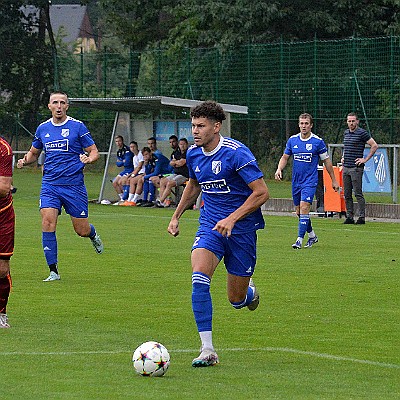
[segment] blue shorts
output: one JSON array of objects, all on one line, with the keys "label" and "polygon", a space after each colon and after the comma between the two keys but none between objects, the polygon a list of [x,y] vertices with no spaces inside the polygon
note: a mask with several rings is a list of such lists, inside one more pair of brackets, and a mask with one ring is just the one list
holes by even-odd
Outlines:
[{"label": "blue shorts", "polygon": [[296,187],[292,187],[292,193],[293,201],[295,206],[299,206],[300,205],[300,201],[307,202],[311,204],[312,204],[314,196],[316,191],[316,187],[314,186],[312,187],[308,186],[302,187],[298,186]]},{"label": "blue shorts", "polygon": [[40,195],[40,199],[39,208],[51,208],[58,209],[59,213],[61,213],[61,208],[64,207],[66,213],[75,218],[88,218],[88,197],[85,185],[58,185],[42,184]]},{"label": "blue shorts", "polygon": [[122,176],[120,177],[126,176],[132,173],[133,172],[133,168],[126,168],[118,174],[120,175],[118,176]]},{"label": "blue shorts", "polygon": [[224,259],[224,263],[227,271],[230,274],[238,276],[251,276],[253,275],[256,262],[256,248],[257,236],[256,231],[251,231],[247,233],[233,234],[229,237],[224,237],[218,232],[206,227],[200,227],[196,234],[195,240],[191,250],[199,248],[204,248],[214,253],[219,260]]}]

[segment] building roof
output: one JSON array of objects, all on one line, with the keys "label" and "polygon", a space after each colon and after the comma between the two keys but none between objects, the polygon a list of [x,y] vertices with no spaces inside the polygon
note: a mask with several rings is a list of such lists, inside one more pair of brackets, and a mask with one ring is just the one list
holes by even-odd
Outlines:
[{"label": "building roof", "polygon": [[[65,4],[63,5],[51,5],[49,9],[50,13],[50,19],[53,31],[55,36],[61,31],[63,35],[63,41],[70,44],[80,38],[94,38],[93,30],[87,13],[87,7],[76,4]],[[21,8],[25,15],[32,14],[38,18],[38,10],[35,6],[29,5]]]},{"label": "building roof", "polygon": [[61,28],[62,32],[66,35],[64,39],[65,42],[72,42],[80,38],[94,38],[92,27],[87,14],[87,7],[76,4],[71,4],[67,5],[50,5],[50,18],[54,34],[57,34]]},{"label": "building roof", "polygon": [[[104,110],[124,111],[134,113],[141,113],[150,111],[154,113],[161,110],[187,113],[190,108],[201,103],[203,101],[161,96],[153,96],[151,97],[136,97],[114,98],[69,98],[69,102],[70,106],[93,108]],[[220,104],[226,112],[232,113],[247,114],[248,112],[248,107],[244,106],[220,103]]]}]

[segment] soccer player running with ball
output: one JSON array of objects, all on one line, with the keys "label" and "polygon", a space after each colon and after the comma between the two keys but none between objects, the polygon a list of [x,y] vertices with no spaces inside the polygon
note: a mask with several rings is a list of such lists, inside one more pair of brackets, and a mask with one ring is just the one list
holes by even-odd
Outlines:
[{"label": "soccer player running with ball", "polygon": [[23,158],[18,160],[17,167],[21,168],[36,161],[42,150],[46,153],[40,198],[40,211],[42,219],[42,241],[45,257],[51,274],[44,281],[46,282],[60,280],[58,268],[58,252],[56,234],[56,228],[58,217],[63,207],[70,216],[75,232],[82,237],[89,237],[98,255],[103,252],[103,244],[93,225],[88,223],[88,197],[84,181],[83,170],[86,164],[94,163],[99,157],[98,149],[85,125],[80,121],[67,116],[68,105],[68,96],[62,92],[55,92],[50,95],[48,107],[52,114],[51,118],[38,126],[30,149]]},{"label": "soccer player running with ball", "polygon": [[168,227],[168,232],[175,237],[179,234],[179,219],[187,208],[193,205],[201,191],[204,204],[201,208],[199,221],[200,225],[193,244],[191,256],[192,272],[192,307],[201,341],[201,351],[199,356],[192,361],[193,367],[204,367],[211,366],[219,362],[218,356],[214,349],[212,337],[212,301],[210,293],[211,280],[218,264],[223,258],[227,273],[227,296],[233,307],[237,309],[247,307],[251,310],[255,310],[259,303],[259,296],[252,279],[256,262],[256,252],[257,230],[264,228],[264,222],[260,207],[269,199],[268,190],[254,156],[248,148],[238,141],[221,136],[220,132],[223,121],[226,117],[222,107],[213,101],[206,101],[191,109],[192,131],[195,144],[188,149],[186,161],[189,171],[189,180]]},{"label": "soccer player running with ball", "polygon": [[288,141],[275,173],[275,179],[282,180],[282,171],[286,166],[290,156],[293,156],[292,187],[292,196],[296,211],[299,218],[298,231],[298,238],[292,246],[293,249],[301,249],[303,240],[306,232],[308,233],[308,240],[305,247],[310,247],[319,241],[313,230],[309,214],[318,183],[318,163],[321,158],[332,180],[332,186],[335,191],[339,191],[339,186],[334,174],[333,166],[328,154],[325,142],[311,131],[313,124],[313,119],[310,114],[304,113],[299,116],[299,123],[300,133],[290,137]]}]

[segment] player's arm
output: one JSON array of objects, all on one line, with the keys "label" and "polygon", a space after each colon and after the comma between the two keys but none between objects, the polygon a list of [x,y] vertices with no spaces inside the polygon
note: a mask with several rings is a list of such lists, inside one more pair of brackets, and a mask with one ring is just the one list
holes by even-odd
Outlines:
[{"label": "player's arm", "polygon": [[248,215],[255,211],[263,205],[269,198],[269,192],[266,184],[263,178],[260,178],[256,180],[248,184],[248,185],[252,191],[251,195],[247,199],[241,206],[227,217],[217,222],[213,229],[218,231],[221,235],[229,237],[236,222],[244,218]]},{"label": "player's arm", "polygon": [[281,180],[282,178],[282,172],[284,168],[285,168],[290,157],[288,154],[284,153],[279,161],[277,169],[275,173],[275,179],[277,180]]},{"label": "player's arm", "polygon": [[367,142],[367,143],[370,147],[370,150],[368,155],[364,158],[357,158],[355,161],[356,165],[358,165],[365,164],[368,160],[372,158],[378,148],[378,144],[376,142],[373,138],[370,138]]},{"label": "player's arm", "polygon": [[184,211],[194,204],[198,197],[201,191],[201,188],[197,180],[190,178],[186,185],[181,198],[173,215],[171,219],[168,227],[168,231],[171,235],[176,236],[179,234],[179,218],[183,215]]},{"label": "player's arm", "polygon": [[2,176],[0,176],[0,198],[2,198],[7,197],[10,191],[11,191],[12,183],[12,177]]},{"label": "player's arm", "polygon": [[137,175],[141,170],[143,166],[144,162],[145,161],[140,161],[138,164],[138,165],[133,171],[131,175],[133,177]]},{"label": "player's arm", "polygon": [[96,162],[99,158],[99,153],[96,145],[94,144],[91,145],[91,146],[84,148],[85,152],[85,154],[80,154],[80,159],[82,163],[86,164],[90,164]]},{"label": "player's arm", "polygon": [[333,166],[331,160],[328,155],[328,157],[322,160],[326,169],[332,181],[332,188],[337,192],[339,189],[339,185],[334,174]]},{"label": "player's arm", "polygon": [[23,156],[23,158],[18,160],[17,163],[17,168],[21,168],[36,161],[37,161],[38,158],[41,152],[41,150],[31,146],[30,150]]}]

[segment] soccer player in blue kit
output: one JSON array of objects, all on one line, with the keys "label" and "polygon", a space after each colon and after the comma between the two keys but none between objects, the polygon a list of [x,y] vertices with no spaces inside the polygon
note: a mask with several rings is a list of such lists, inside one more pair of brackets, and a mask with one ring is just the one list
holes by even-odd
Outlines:
[{"label": "soccer player in blue kit", "polygon": [[285,151],[280,160],[275,175],[275,179],[282,180],[282,171],[286,166],[290,156],[293,156],[292,187],[292,194],[296,212],[299,217],[298,233],[298,237],[294,244],[292,245],[293,249],[301,249],[303,240],[306,232],[308,233],[308,240],[305,247],[310,247],[319,241],[313,230],[309,214],[318,183],[318,163],[321,158],[332,180],[332,186],[335,191],[339,191],[339,186],[334,174],[333,166],[328,154],[326,146],[323,140],[312,132],[313,120],[312,116],[307,113],[299,115],[299,123],[300,133],[290,137],[286,145]]},{"label": "soccer player in blue kit", "polygon": [[68,105],[68,96],[62,92],[55,92],[50,95],[48,107],[52,114],[51,118],[40,124],[36,131],[30,150],[25,154],[23,158],[18,160],[17,167],[21,168],[36,161],[42,150],[46,152],[40,197],[40,211],[42,219],[42,241],[45,257],[50,270],[50,276],[43,281],[53,281],[60,280],[58,268],[58,251],[56,235],[56,228],[58,217],[63,207],[70,216],[75,232],[82,237],[89,237],[98,255],[103,252],[103,244],[93,225],[88,223],[88,197],[84,181],[83,170],[86,164],[94,163],[99,157],[98,150],[87,128],[82,122],[67,116]]},{"label": "soccer player in blue kit", "polygon": [[260,207],[269,199],[268,190],[254,156],[248,148],[238,141],[221,136],[220,132],[223,121],[226,117],[222,107],[213,101],[206,101],[191,109],[193,144],[187,152],[187,164],[189,171],[189,179],[180,201],[169,223],[168,232],[175,237],[179,234],[179,217],[194,203],[201,192],[204,204],[201,208],[199,221],[200,225],[194,241],[191,254],[192,274],[192,307],[201,341],[200,355],[192,361],[192,366],[197,367],[211,366],[219,362],[218,356],[214,349],[212,338],[212,301],[210,293],[211,280],[217,266],[223,257],[227,273],[227,290],[228,298],[233,307],[237,309],[247,307],[251,310],[255,310],[259,303],[259,296],[252,279],[256,262],[256,230],[264,228],[264,222]]}]

